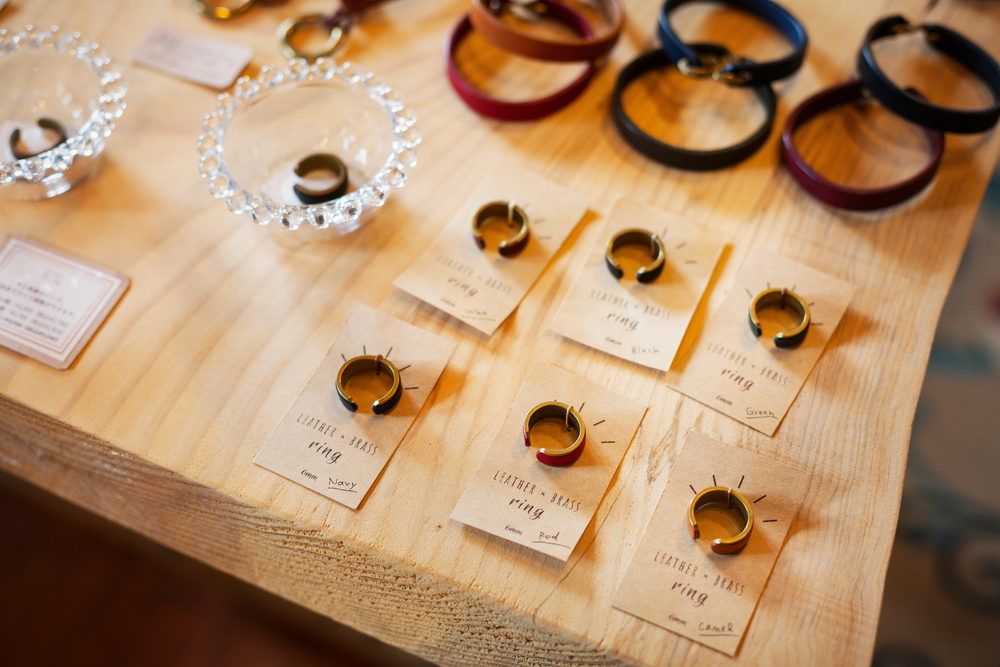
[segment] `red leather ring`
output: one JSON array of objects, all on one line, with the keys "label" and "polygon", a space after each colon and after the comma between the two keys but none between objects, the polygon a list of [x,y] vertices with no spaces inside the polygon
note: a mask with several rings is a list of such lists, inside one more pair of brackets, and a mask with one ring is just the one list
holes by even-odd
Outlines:
[{"label": "red leather ring", "polygon": [[[808,120],[829,109],[864,98],[864,86],[860,80],[856,79],[823,90],[802,102],[788,117],[782,133],[782,153],[787,169],[805,190],[821,201],[836,207],[851,210],[876,210],[892,206],[911,198],[925,188],[934,177],[939,166],[944,151],[944,135],[940,131],[923,128],[931,145],[932,153],[931,160],[923,170],[906,180],[895,184],[879,188],[855,188],[837,184],[823,177],[805,161],[794,144],[793,136],[796,129]],[[915,91],[910,89],[911,94],[920,95]]]},{"label": "red leather ring", "polygon": [[[510,102],[488,97],[469,83],[460,73],[455,62],[455,55],[460,44],[473,30],[468,12],[454,28],[445,45],[445,56],[448,78],[456,92],[471,109],[484,116],[500,120],[517,121],[536,120],[552,114],[568,105],[585,90],[595,72],[594,62],[590,61],[582,74],[567,87],[545,98],[523,102]],[[554,0],[548,0],[549,10],[547,16],[569,27],[588,40],[593,36],[592,28],[580,14]]]}]

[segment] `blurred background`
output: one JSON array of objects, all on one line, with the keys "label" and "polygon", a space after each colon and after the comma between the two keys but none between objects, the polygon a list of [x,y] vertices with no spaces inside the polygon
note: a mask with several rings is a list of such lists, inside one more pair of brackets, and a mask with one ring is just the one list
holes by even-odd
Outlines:
[{"label": "blurred background", "polygon": [[[41,491],[16,478],[0,472],[0,666],[160,666],[209,667],[420,666],[428,663],[157,545]],[[874,667],[1000,666],[1000,436],[996,430],[1000,413],[1000,174],[993,175],[952,290],[944,306],[914,424],[897,534],[889,568],[873,663]]]}]

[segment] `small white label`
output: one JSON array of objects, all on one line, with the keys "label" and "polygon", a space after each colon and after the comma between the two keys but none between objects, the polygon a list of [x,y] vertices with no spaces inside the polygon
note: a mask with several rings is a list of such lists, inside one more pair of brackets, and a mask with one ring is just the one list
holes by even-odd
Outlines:
[{"label": "small white label", "polygon": [[67,369],[127,288],[130,281],[125,276],[72,257],[27,238],[15,236],[9,238],[0,250],[0,344],[58,369]]},{"label": "small white label", "polygon": [[153,28],[132,55],[132,62],[158,70],[179,78],[220,90],[229,87],[246,67],[253,57],[253,51],[250,47],[188,33],[168,26],[161,25]]}]

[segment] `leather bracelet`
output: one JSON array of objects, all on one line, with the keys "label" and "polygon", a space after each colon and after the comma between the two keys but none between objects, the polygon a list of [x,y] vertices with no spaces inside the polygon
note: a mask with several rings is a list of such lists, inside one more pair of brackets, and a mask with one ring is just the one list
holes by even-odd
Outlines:
[{"label": "leather bracelet", "polygon": [[[783,7],[769,0],[721,0],[726,4],[753,14],[761,18],[777,29],[792,43],[794,50],[789,56],[773,61],[760,63],[727,54],[727,60],[713,77],[730,85],[762,85],[786,78],[796,72],[802,65],[808,44],[808,36],[802,23]],[[669,15],[675,8],[698,0],[666,0],[661,8],[657,30],[664,53],[680,68],[706,66],[692,45],[685,44],[675,32],[670,22]]]},{"label": "leather bracelet", "polygon": [[[471,22],[475,30],[496,46],[509,52],[539,60],[566,62],[593,60],[604,56],[613,48],[619,37],[624,20],[624,10],[620,0],[603,0],[606,15],[611,25],[609,32],[601,37],[587,37],[573,42],[545,39],[518,31],[501,20],[499,15],[507,6],[522,7],[521,3],[510,0],[472,0]],[[548,16],[552,5],[546,0],[540,0],[532,4],[541,5],[540,16]]]},{"label": "leather bracelet", "polygon": [[[612,97],[612,115],[617,129],[624,140],[641,153],[660,163],[685,170],[704,171],[724,168],[738,163],[754,154],[768,140],[775,118],[777,105],[775,95],[769,84],[752,86],[765,108],[766,120],[754,134],[736,145],[720,149],[698,151],[671,146],[645,133],[626,115],[622,103],[622,95],[627,85],[647,72],[672,65],[669,58],[662,50],[658,49],[641,55],[626,66],[619,74]],[[710,44],[689,44],[699,57],[714,56],[729,52],[723,47]]]},{"label": "leather bracelet", "polygon": [[[919,173],[899,183],[879,188],[855,188],[836,184],[823,177],[804,160],[794,143],[794,131],[807,121],[826,110],[864,98],[864,86],[860,80],[855,79],[824,90],[805,100],[788,116],[782,134],[782,153],[787,169],[805,190],[821,201],[836,207],[851,210],[874,210],[896,205],[914,196],[926,187],[934,177],[939,166],[944,150],[944,135],[939,131],[923,128],[931,145],[932,153],[931,160]],[[919,95],[912,88],[910,94]]]},{"label": "leather bracelet", "polygon": [[[882,105],[903,118],[922,126],[945,132],[973,134],[987,131],[996,125],[1000,116],[1000,65],[983,49],[955,31],[938,24],[913,25],[901,16],[892,16],[880,20],[869,29],[857,58],[857,69],[861,80],[869,91]],[[873,42],[889,36],[917,31],[922,31],[929,46],[953,58],[983,81],[990,90],[994,98],[993,106],[976,110],[958,109],[934,104],[919,96],[903,90],[889,79],[877,64],[871,48]]]},{"label": "leather bracelet", "polygon": [[[567,87],[545,98],[524,102],[511,102],[488,97],[469,83],[460,73],[455,62],[455,55],[461,42],[474,29],[467,13],[455,27],[445,45],[445,55],[448,78],[456,92],[471,109],[484,116],[500,120],[522,121],[539,119],[555,112],[568,105],[584,91],[594,74],[595,66],[592,61],[588,63],[583,73]],[[549,17],[562,23],[588,39],[594,34],[581,15],[553,0],[548,3],[550,10]]]}]

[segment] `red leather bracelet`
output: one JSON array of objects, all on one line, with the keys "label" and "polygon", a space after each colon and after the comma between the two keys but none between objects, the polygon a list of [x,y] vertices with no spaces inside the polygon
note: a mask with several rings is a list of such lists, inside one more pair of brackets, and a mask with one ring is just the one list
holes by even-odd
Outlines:
[{"label": "red leather bracelet", "polygon": [[[805,190],[821,201],[836,207],[851,210],[875,210],[895,205],[909,199],[924,189],[936,174],[944,149],[944,135],[939,131],[923,128],[931,144],[932,154],[930,162],[919,173],[899,183],[879,188],[855,188],[837,184],[823,177],[805,161],[794,144],[793,135],[797,128],[813,117],[831,108],[852,102],[863,98],[864,86],[860,80],[855,79],[826,89],[805,100],[788,116],[782,135],[782,153],[786,167]],[[918,95],[911,88],[911,94]]]},{"label": "red leather bracelet", "polygon": [[[599,0],[610,23],[610,29],[600,37],[569,41],[545,39],[521,32],[502,21],[499,15],[507,6],[513,4],[510,0],[472,0],[471,22],[476,31],[493,44],[507,51],[534,59],[565,62],[572,62],[597,59],[608,53],[618,40],[624,20],[624,11],[620,0]],[[549,16],[550,3],[546,0],[534,3],[541,6],[539,17]]]},{"label": "red leather bracelet", "polygon": [[[455,62],[455,55],[461,42],[474,29],[467,13],[455,27],[445,45],[445,57],[448,77],[454,89],[470,108],[484,116],[500,120],[520,121],[535,120],[551,114],[565,107],[580,95],[588,85],[595,71],[594,61],[590,61],[581,75],[567,87],[545,98],[523,102],[511,102],[488,97],[469,83],[460,73]],[[547,16],[567,26],[588,40],[593,36],[592,28],[580,14],[554,0],[549,0]]]}]

